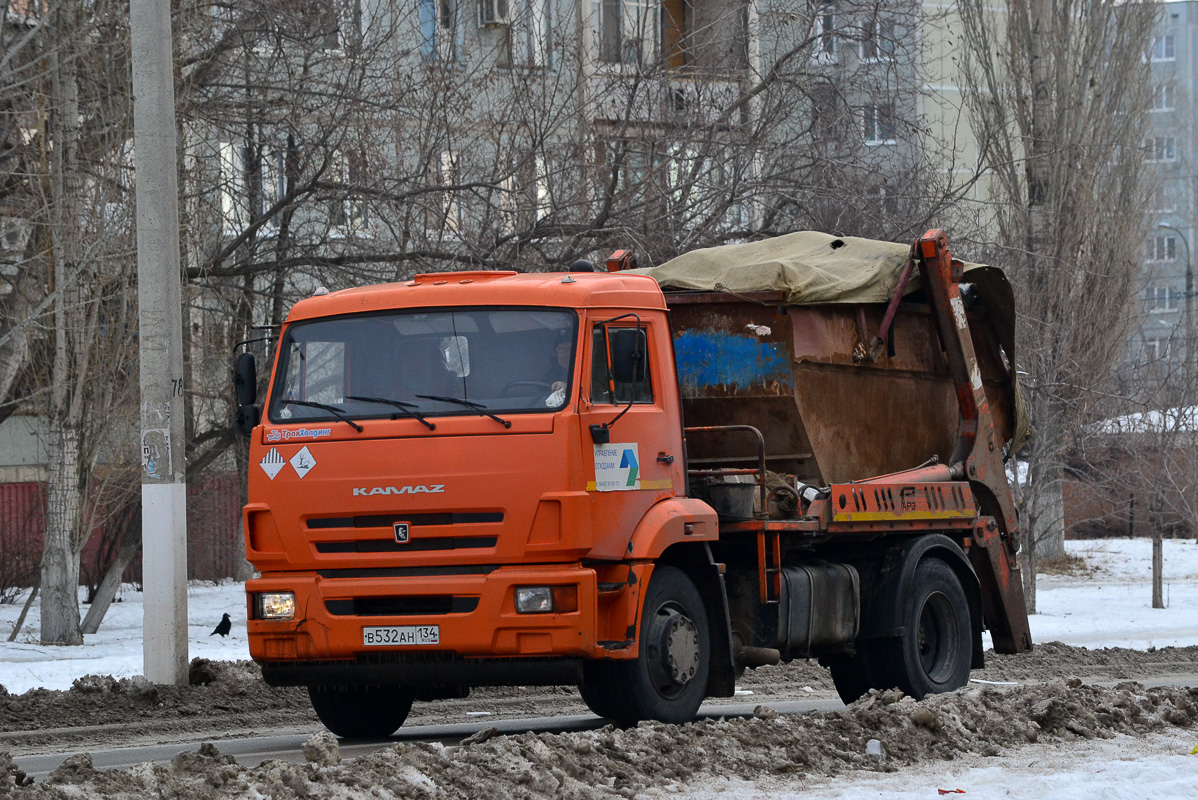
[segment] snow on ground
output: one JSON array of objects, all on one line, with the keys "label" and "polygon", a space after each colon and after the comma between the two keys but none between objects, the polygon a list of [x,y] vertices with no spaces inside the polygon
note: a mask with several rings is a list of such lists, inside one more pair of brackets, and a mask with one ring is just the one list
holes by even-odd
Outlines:
[{"label": "snow on ground", "polygon": [[[69,689],[75,679],[87,674],[109,674],[117,678],[143,674],[142,632],[143,618],[142,594],[126,584],[110,608],[97,634],[84,636],[84,645],[76,647],[46,646],[38,643],[40,599],[34,603],[16,640],[7,642],[28,594],[21,595],[14,604],[0,605],[0,673],[0,684],[13,693],[22,693],[32,688]],[[246,631],[246,605],[244,584],[230,581],[216,586],[210,582],[190,584],[188,591],[189,658],[201,657],[216,660],[249,659]],[[225,612],[230,614],[233,629],[227,639],[211,633]],[[81,613],[86,615],[87,607],[83,605]]]},{"label": "snow on ground", "polygon": [[1149,647],[1186,646],[1198,643],[1198,546],[1194,540],[1165,540],[1163,554],[1163,586],[1166,609],[1153,609],[1151,605],[1151,541],[1143,539],[1107,539],[1067,542],[1067,552],[1083,558],[1096,571],[1092,577],[1040,576],[1037,582],[1037,614],[1030,618],[1033,641],[1057,641],[1086,648],[1119,647],[1143,650]]},{"label": "snow on ground", "polygon": [[[1034,642],[1057,641],[1090,648],[1117,647],[1138,648],[1198,645],[1198,544],[1191,540],[1168,540],[1163,543],[1167,609],[1151,609],[1151,543],[1147,539],[1117,540],[1067,541],[1067,551],[1083,558],[1095,571],[1089,576],[1040,576],[1038,583],[1038,613],[1029,619]],[[0,685],[17,694],[32,688],[67,689],[75,679],[89,673],[128,677],[143,673],[141,637],[143,607],[140,593],[126,585],[97,634],[86,636],[83,647],[59,647],[38,645],[39,608],[36,602],[15,642],[0,641]],[[243,583],[229,582],[218,585],[197,582],[188,588],[189,656],[220,660],[249,659],[245,628],[246,606]],[[24,603],[24,595],[14,604],[0,605],[0,639],[7,640]],[[233,626],[228,639],[209,635],[225,611],[231,615]]]},{"label": "snow on ground", "polygon": [[767,796],[774,800],[816,796],[824,800],[864,800],[881,797],[887,800],[924,800],[943,796],[947,800],[961,795],[972,800],[994,800],[1012,798],[1067,800],[1158,800],[1194,798],[1198,755],[1189,755],[1198,740],[1198,733],[1184,731],[1134,738],[1119,734],[1113,739],[1030,745],[995,757],[967,756],[951,762],[935,761],[904,768],[894,773],[859,771],[799,783],[770,777],[756,782],[731,781],[695,792],[671,795],[682,800],[720,800]]},{"label": "snow on ground", "polygon": [[[830,779],[767,775],[755,782],[729,781],[701,786],[674,787],[671,796],[696,800],[758,797],[883,798],[899,800],[939,797],[939,790],[960,790],[976,800],[1013,797],[1064,800],[1142,798],[1193,798],[1198,756],[1198,731],[1175,730],[1140,738],[1044,743],[1011,750],[994,757],[973,756],[919,764],[891,773],[852,771]],[[1093,572],[1066,576],[1041,576],[1038,582],[1038,614],[1030,618],[1032,638],[1094,648],[1116,646],[1137,648],[1198,645],[1198,542],[1170,540],[1163,544],[1167,609],[1151,609],[1151,546],[1148,540],[1067,541],[1067,551],[1084,559]],[[95,673],[126,677],[142,673],[141,630],[143,610],[140,593],[126,586],[97,634],[86,637],[82,647],[47,647],[37,643],[39,609],[35,603],[15,643],[0,642],[0,684],[17,693],[40,686],[66,690],[78,676]],[[230,582],[220,585],[194,583],[189,589],[189,654],[222,661],[249,658],[245,630],[246,608],[243,584]],[[25,597],[13,605],[0,605],[0,639],[8,639]],[[232,634],[226,639],[209,635],[224,611],[233,617]]]}]

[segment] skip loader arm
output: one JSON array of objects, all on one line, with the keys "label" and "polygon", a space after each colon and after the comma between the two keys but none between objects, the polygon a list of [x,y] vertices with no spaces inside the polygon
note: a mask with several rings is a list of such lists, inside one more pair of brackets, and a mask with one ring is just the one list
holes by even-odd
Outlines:
[{"label": "skip loader arm", "polygon": [[1018,517],[1012,497],[972,341],[959,286],[960,267],[954,268],[944,231],[933,228],[912,245],[912,259],[918,263],[926,291],[930,296],[937,326],[956,392],[960,413],[956,445],[948,466],[954,476],[967,478],[983,513],[974,526],[969,555],[982,587],[984,613],[997,653],[1027,652],[1032,646],[1017,557]]}]

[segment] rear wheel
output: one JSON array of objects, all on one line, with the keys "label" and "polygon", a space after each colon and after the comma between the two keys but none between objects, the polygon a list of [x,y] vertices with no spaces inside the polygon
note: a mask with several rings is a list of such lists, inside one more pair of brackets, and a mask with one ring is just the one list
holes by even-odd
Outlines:
[{"label": "rear wheel", "polygon": [[822,661],[830,670],[832,679],[839,696],[847,706],[864,695],[872,688],[877,688],[878,681],[873,677],[874,665],[871,660],[872,656],[863,644],[858,644],[855,655],[838,655],[826,658]]},{"label": "rear wheel", "polygon": [[966,595],[957,576],[950,566],[940,559],[928,558],[919,564],[913,577],[912,590],[904,602],[902,621],[905,633],[892,643],[894,682],[908,695],[921,699],[928,694],[952,691],[968,683],[972,654],[970,613]]},{"label": "rear wheel", "polygon": [[710,666],[711,646],[707,615],[699,592],[685,573],[673,567],[661,566],[654,569],[645,599],[640,629],[639,654],[635,660],[611,662],[611,670],[602,670],[598,696],[607,716],[625,726],[649,719],[670,723],[683,723],[693,719],[705,696]]},{"label": "rear wheel", "polygon": [[396,686],[369,687],[327,686],[308,686],[308,692],[314,709],[319,719],[331,733],[342,738],[381,738],[390,736],[402,725],[410,711],[415,696],[412,690]]}]

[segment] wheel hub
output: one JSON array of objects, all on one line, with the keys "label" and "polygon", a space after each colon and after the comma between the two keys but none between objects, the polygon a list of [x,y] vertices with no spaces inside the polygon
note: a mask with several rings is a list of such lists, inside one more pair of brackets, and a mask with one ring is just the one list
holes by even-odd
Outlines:
[{"label": "wheel hub", "polygon": [[677,613],[672,613],[664,628],[663,640],[667,668],[674,683],[681,686],[688,684],[694,677],[698,670],[700,654],[698,630],[692,621],[687,617]]}]

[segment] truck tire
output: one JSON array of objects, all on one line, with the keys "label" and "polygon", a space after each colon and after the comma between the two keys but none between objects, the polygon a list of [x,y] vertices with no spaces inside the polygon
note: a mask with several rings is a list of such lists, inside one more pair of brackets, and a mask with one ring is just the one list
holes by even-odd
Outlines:
[{"label": "truck tire", "polygon": [[710,668],[711,644],[707,615],[702,598],[691,579],[679,569],[660,565],[653,571],[645,598],[640,628],[639,655],[634,660],[612,662],[599,686],[600,703],[609,713],[605,715],[622,725],[633,725],[642,720],[653,720],[677,724],[692,720],[705,697]]},{"label": "truck tire", "polygon": [[971,665],[972,650],[970,613],[966,595],[956,574],[948,564],[937,558],[925,558],[916,568],[908,596],[903,599],[902,623],[905,633],[890,642],[891,685],[896,685],[913,698],[920,699],[929,694],[953,691],[967,683]]},{"label": "truck tire", "polygon": [[608,662],[596,661],[587,661],[584,666],[584,682],[579,687],[581,698],[591,712],[600,717],[612,719],[616,709],[616,702],[611,699],[611,692],[616,683],[612,675],[612,664]]},{"label": "truck tire", "polygon": [[855,655],[838,655],[825,658],[821,662],[829,668],[834,685],[841,700],[847,705],[852,703],[869,692],[873,688],[878,688],[879,681],[876,676],[876,655],[869,646],[858,642]]},{"label": "truck tire", "polygon": [[308,691],[312,705],[318,717],[328,730],[339,738],[382,738],[391,736],[402,725],[409,713],[414,699],[414,691],[396,686],[370,687],[331,686],[309,686]]}]

